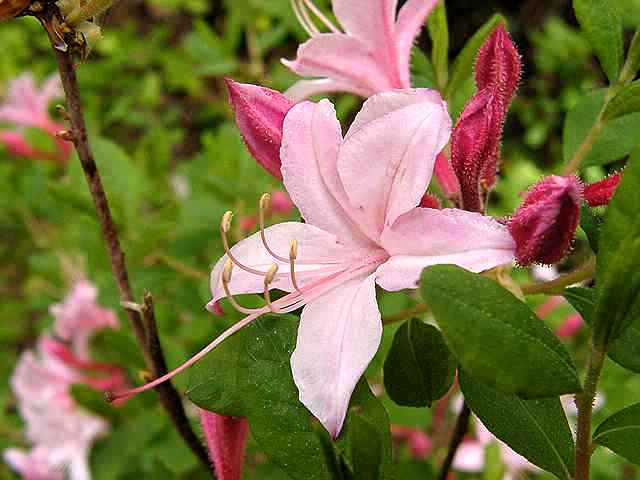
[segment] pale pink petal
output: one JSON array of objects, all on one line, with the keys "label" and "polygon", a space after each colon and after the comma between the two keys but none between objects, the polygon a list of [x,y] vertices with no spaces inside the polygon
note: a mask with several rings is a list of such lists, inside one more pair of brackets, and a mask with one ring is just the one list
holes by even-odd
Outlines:
[{"label": "pale pink petal", "polygon": [[525,458],[514,451],[505,444],[501,442],[499,442],[501,446],[501,453],[502,459],[508,473],[515,476],[512,478],[519,478],[517,474],[527,471],[530,472],[540,473],[543,471],[531,463]]},{"label": "pale pink petal", "polygon": [[394,88],[383,66],[378,63],[362,43],[358,39],[342,34],[327,33],[318,35],[299,46],[295,61],[282,60],[284,64],[291,70],[301,76],[329,78],[342,84],[351,85],[352,91],[358,92],[362,95],[368,96],[380,91],[385,91]]},{"label": "pale pink petal", "polygon": [[[342,268],[339,263],[349,251],[338,242],[335,236],[309,224],[294,222],[287,222],[274,225],[265,229],[265,236],[272,251],[285,259],[289,258],[290,241],[296,240],[298,244],[298,253],[296,267],[296,277],[300,287],[319,277],[327,275],[329,271],[337,271]],[[266,272],[273,263],[279,264],[279,271],[272,284],[272,288],[288,291],[293,291],[289,273],[289,264],[273,258],[264,246],[258,232],[234,245],[231,249],[231,253],[239,261],[250,268]],[[229,287],[232,294],[261,293],[264,289],[264,276],[247,272],[238,267],[234,267]],[[216,302],[225,296],[221,281],[221,274],[228,258],[225,254],[216,264],[211,273],[210,282],[212,298],[208,308],[213,308]],[[305,263],[311,260],[318,263]]]},{"label": "pale pink petal", "polygon": [[346,82],[341,82],[328,78],[308,80],[301,80],[292,85],[284,94],[287,97],[293,101],[299,102],[315,95],[332,92],[346,92],[365,97],[371,92],[367,89],[363,88],[359,85]]},{"label": "pale pink petal", "polygon": [[480,272],[513,261],[515,245],[505,226],[490,218],[476,213],[453,209],[434,210],[418,208],[401,217],[392,227],[384,232],[381,238],[383,246],[392,257],[379,268],[377,282],[382,288],[392,291],[416,287],[423,269],[428,266],[439,264],[454,264],[474,272]]},{"label": "pale pink petal", "polygon": [[459,447],[454,458],[453,465],[452,465],[454,469],[462,472],[474,473],[483,471],[485,462],[484,445],[476,441],[470,440],[468,441],[464,441]]},{"label": "pale pink petal", "polygon": [[338,158],[338,170],[347,195],[353,208],[361,214],[361,223],[367,225],[369,237],[377,240],[384,228],[390,226],[399,216],[417,206],[420,202],[430,181],[436,156],[448,141],[451,125],[446,106],[437,93],[427,88],[380,93],[368,99],[347,134]]},{"label": "pale pink petal", "polygon": [[374,276],[370,275],[353,279],[339,286],[307,305],[302,312],[296,348],[291,357],[291,364],[294,380],[299,390],[299,399],[322,424],[335,439],[342,427],[352,392],[378,348],[382,333],[382,323],[376,300]]},{"label": "pale pink petal", "polygon": [[428,16],[439,0],[407,0],[398,13],[398,17],[396,25],[396,42],[400,71],[403,76],[403,82],[409,82],[411,49],[423,26]]},{"label": "pale pink petal", "polygon": [[367,242],[356,226],[350,219],[346,197],[337,172],[337,158],[342,139],[341,129],[332,104],[327,99],[318,103],[304,102],[295,106],[286,116],[283,128],[283,138],[281,150],[282,172],[286,190],[306,221],[310,224],[336,235],[343,244],[365,245]]},{"label": "pale pink petal", "polygon": [[333,10],[337,18],[347,33],[361,41],[384,68],[393,88],[406,88],[410,86],[409,82],[403,83],[398,69],[398,53],[396,47],[396,30],[395,19],[397,0],[332,0]]}]

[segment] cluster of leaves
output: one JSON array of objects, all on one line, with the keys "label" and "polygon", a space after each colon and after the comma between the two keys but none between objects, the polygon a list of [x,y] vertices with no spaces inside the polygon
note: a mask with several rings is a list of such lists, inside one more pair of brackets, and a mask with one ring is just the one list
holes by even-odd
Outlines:
[{"label": "cluster of leaves", "polygon": [[[156,300],[159,326],[168,363],[174,366],[239,317],[230,312],[223,320],[205,313],[209,268],[223,250],[214,233],[221,214],[232,207],[237,215],[254,214],[260,193],[280,187],[250,159],[234,126],[220,79],[225,75],[283,90],[294,80],[279,63],[280,56],[291,56],[304,35],[285,0],[225,1],[213,6],[201,0],[150,0],[137,6],[117,5],[107,18],[106,33],[79,72],[96,157],[126,250],[134,288],[151,290]],[[574,440],[557,395],[581,390],[578,369],[587,353],[583,336],[563,346],[530,309],[542,299],[529,299],[529,307],[491,280],[446,266],[425,271],[423,295],[439,328],[416,319],[386,327],[383,345],[354,394],[342,437],[333,443],[299,403],[287,362],[295,344],[296,318],[266,317],[233,337],[176,384],[200,407],[249,418],[252,434],[246,468],[252,478],[430,478],[441,457],[425,462],[412,461],[406,451],[396,449],[393,463],[390,423],[430,429],[433,412],[428,408],[448,391],[458,367],[461,388],[472,410],[496,436],[537,465],[562,479],[574,472]],[[602,388],[608,399],[604,410],[598,414],[594,441],[632,462],[638,462],[638,407],[628,405],[640,399],[640,368],[637,281],[640,224],[633,207],[640,202],[640,152],[636,148],[639,129],[638,84],[617,85],[624,55],[622,15],[595,15],[610,10],[612,1],[575,0],[580,29],[568,25],[572,18],[553,17],[530,31],[532,71],[525,80],[505,142],[503,177],[492,208],[499,213],[511,212],[520,201],[518,193],[546,172],[572,157],[598,121],[602,126],[584,163],[586,177],[598,178],[632,153],[620,190],[607,212],[588,211],[583,217],[583,235],[569,264],[586,255],[599,236],[597,288],[568,289],[564,293],[609,349]],[[62,299],[69,284],[64,271],[81,271],[101,289],[101,303],[117,308],[119,302],[93,209],[76,159],[65,168],[13,158],[3,152],[0,156],[0,288],[3,298],[3,321],[0,330],[0,378],[8,378],[20,350],[31,345],[39,332],[48,327],[47,306]],[[207,477],[170,426],[153,395],[139,397],[119,409],[107,408],[98,396],[78,388],[77,399],[109,418],[113,432],[93,450],[92,466],[96,478],[194,478]],[[503,15],[491,17],[453,58],[451,66],[446,12],[440,8],[430,18],[424,44],[432,46],[414,55],[414,85],[441,88],[456,116],[473,93],[472,64],[479,46]],[[39,24],[26,18],[1,25],[0,77],[3,83],[28,68],[42,78],[56,69]],[[94,344],[96,355],[125,366],[134,380],[143,361],[123,319],[121,331],[103,333]],[[0,449],[23,442],[9,391],[0,392]],[[594,461],[594,478],[619,478],[622,461],[598,449]],[[383,315],[414,305],[416,299],[380,296]],[[337,100],[339,116],[348,119],[359,101],[346,95]],[[590,60],[595,52],[612,86],[593,91],[604,79]],[[639,18],[640,6],[623,1],[626,19]],[[382,386],[386,392],[375,397],[369,385]],[[640,57],[637,43],[626,55]],[[34,132],[33,143],[46,142]]]}]

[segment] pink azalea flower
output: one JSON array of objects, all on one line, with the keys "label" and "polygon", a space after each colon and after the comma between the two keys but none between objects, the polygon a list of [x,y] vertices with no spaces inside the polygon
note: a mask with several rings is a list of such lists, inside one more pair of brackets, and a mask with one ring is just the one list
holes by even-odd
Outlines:
[{"label": "pink azalea flower", "polygon": [[0,131],[0,141],[14,154],[31,158],[43,160],[49,160],[64,163],[68,158],[72,147],[70,143],[57,138],[55,134],[64,129],[64,125],[54,122],[49,115],[49,105],[53,99],[63,96],[58,75],[54,75],[48,78],[43,84],[41,88],[37,87],[35,80],[30,73],[26,73],[10,82],[4,103],[0,104],[0,122],[11,124],[20,127],[28,127],[40,129],[49,134],[55,141],[58,151],[54,153],[40,151],[31,147],[21,131]]},{"label": "pink azalea flower", "polygon": [[73,351],[81,358],[86,360],[90,359],[89,348],[89,340],[94,333],[105,328],[117,329],[119,325],[117,317],[112,310],[103,308],[96,303],[97,295],[97,288],[85,281],[81,281],[76,284],[63,303],[50,306],[50,313],[55,319],[53,330],[55,336],[71,344]]},{"label": "pink azalea flower", "polygon": [[[295,106],[285,118],[281,154],[284,185],[307,223],[291,222],[276,224],[251,236],[229,249],[225,233],[230,229],[230,211],[224,216],[221,228],[227,252],[216,264],[211,275],[212,309],[220,298],[228,297],[238,309],[248,315],[184,364],[165,376],[140,388],[121,394],[127,396],[151,388],[194,363],[226,338],[261,315],[269,312],[284,313],[303,308],[296,347],[291,359],[291,367],[301,401],[335,438],[340,432],[353,389],[376,352],[381,339],[382,325],[376,298],[375,283],[389,292],[416,288],[423,268],[436,264],[454,264],[478,272],[513,261],[515,245],[505,226],[481,214],[452,209],[433,209],[417,207],[431,179],[436,156],[448,141],[451,123],[444,103],[437,92],[424,89],[380,93],[368,99],[344,138],[332,104],[327,99],[318,103],[304,102]],[[257,309],[242,308],[229,294],[264,293],[267,306]],[[272,288],[292,292],[271,303],[269,292]]]},{"label": "pink azalea flower", "polygon": [[414,459],[425,459],[431,451],[433,446],[433,442],[429,436],[423,431],[417,428],[398,425],[391,425],[391,432],[393,439],[399,442],[405,442],[409,448],[411,455]]},{"label": "pink azalea flower", "polygon": [[[308,77],[319,77],[314,80],[301,80],[285,93],[294,100],[300,100],[322,92],[339,91],[354,93],[364,97],[394,89],[405,89],[410,87],[410,57],[413,44],[429,14],[438,0],[407,0],[396,16],[397,0],[332,0],[333,11],[343,30],[334,25],[310,0],[294,0],[292,4],[297,17],[311,38],[299,47],[294,61],[283,60],[284,64],[297,75]],[[309,15],[314,15],[331,33],[321,33]]]},{"label": "pink azalea flower", "polygon": [[49,450],[45,448],[36,448],[28,452],[19,449],[11,448],[5,451],[3,455],[4,460],[14,471],[22,476],[26,480],[64,480],[64,475],[63,470],[56,465],[50,463],[51,459],[51,455]]},{"label": "pink azalea flower", "polygon": [[488,445],[494,442],[498,443],[500,447],[501,457],[505,467],[505,473],[502,480],[518,480],[524,472],[541,473],[542,471],[523,457],[515,452],[505,444],[492,435],[480,421],[476,419],[476,435],[474,439],[463,441],[458,450],[454,459],[453,468],[461,472],[474,473],[479,473],[483,471],[485,466],[485,450]]},{"label": "pink azalea flower", "polygon": [[249,426],[246,419],[237,417],[229,417],[200,409],[200,418],[211,459],[213,462],[216,475],[219,480],[240,480],[244,461],[244,455]]}]

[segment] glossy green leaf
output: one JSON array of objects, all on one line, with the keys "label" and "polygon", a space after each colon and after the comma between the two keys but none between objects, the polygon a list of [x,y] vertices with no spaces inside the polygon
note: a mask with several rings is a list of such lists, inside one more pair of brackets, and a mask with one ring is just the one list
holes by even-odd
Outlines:
[{"label": "glossy green leaf", "polygon": [[465,371],[461,371],[459,375],[461,388],[467,403],[471,409],[491,432],[515,451],[539,467],[552,473],[561,479],[570,480],[575,470],[574,451],[574,444],[570,428],[559,398],[552,398],[525,400],[513,395],[505,395],[475,380]]},{"label": "glossy green leaf", "polygon": [[456,366],[455,360],[445,343],[439,330],[416,319],[411,319],[403,324],[397,331],[384,365],[384,382],[386,390],[393,401],[400,405],[417,407],[429,406],[447,392],[453,382]]},{"label": "glossy green leaf", "polygon": [[603,117],[604,120],[608,121],[633,113],[640,112],[640,79],[622,88],[614,97],[606,107]]},{"label": "glossy green leaf", "polygon": [[[640,373],[640,320],[636,319],[620,336],[610,344],[607,352],[609,357],[621,366],[636,373]],[[565,290],[564,296],[585,320],[587,324],[592,325],[597,297],[595,289],[589,288],[576,287]]]},{"label": "glossy green leaf", "polygon": [[603,222],[602,218],[591,209],[586,203],[582,203],[580,214],[580,226],[587,236],[592,251],[597,254],[599,247],[599,238],[601,229]]},{"label": "glossy green leaf", "polygon": [[597,272],[596,277],[599,294],[594,323],[594,336],[597,342],[608,343],[619,337],[640,315],[640,218],[637,209],[640,204],[640,155],[636,155],[628,163],[623,177],[607,209],[605,216],[605,222],[600,239],[600,249],[597,261]]},{"label": "glossy green leaf", "polygon": [[626,63],[625,64],[625,68],[628,68],[632,75],[636,74],[640,68],[640,27],[638,27],[632,39],[628,50]]},{"label": "glossy green leaf", "polygon": [[353,464],[354,478],[371,479],[375,479],[380,477],[380,470],[382,451],[382,444],[374,426],[366,420],[359,416],[354,416],[349,426],[349,430],[348,434],[350,438],[351,456]]},{"label": "glossy green leaf", "polygon": [[266,316],[257,320],[230,338],[193,368],[187,396],[200,407],[221,413],[247,417],[252,434],[262,450],[293,479],[329,479],[329,474],[323,456],[321,443],[313,429],[309,413],[298,400],[298,392],[293,380],[289,364],[289,360],[295,346],[298,321],[293,317],[272,317]]},{"label": "glossy green leaf", "polygon": [[623,53],[623,40],[622,21],[615,2],[611,0],[573,0],[573,4],[576,15],[582,29],[589,40],[609,80],[612,84],[618,79]]},{"label": "glossy green leaf", "polygon": [[593,434],[593,442],[608,448],[617,454],[634,463],[640,465],[640,403],[636,403],[614,414],[601,423]]},{"label": "glossy green leaf", "polygon": [[437,89],[437,83],[435,70],[429,58],[421,50],[415,49],[412,54],[411,69],[411,85],[417,88],[428,88]]},{"label": "glossy green leaf", "polygon": [[450,78],[446,89],[445,98],[449,99],[459,90],[460,90],[473,74],[476,57],[480,48],[488,36],[499,23],[507,24],[506,18],[499,14],[495,14],[470,38],[456,58],[452,67]]},{"label": "glossy green leaf", "polygon": [[569,354],[560,342],[530,308],[493,280],[450,265],[436,265],[423,271],[421,287],[424,298],[432,310],[449,346],[463,368],[476,379],[504,393],[530,398],[549,397],[581,390],[575,366]]},{"label": "glossy green leaf", "polygon": [[[603,165],[623,158],[629,154],[640,141],[638,134],[640,130],[640,113],[633,113],[607,122],[596,139],[588,154],[584,157],[583,166],[596,165]],[[572,109],[568,114],[565,121],[563,133],[563,155],[565,162],[569,162],[589,133],[595,123],[604,103],[605,90],[599,90],[585,95]]]},{"label": "glossy green leaf", "polygon": [[435,8],[429,16],[427,25],[432,44],[431,60],[436,72],[437,84],[440,89],[444,89],[448,82],[449,52],[449,35],[445,2],[441,1]]}]

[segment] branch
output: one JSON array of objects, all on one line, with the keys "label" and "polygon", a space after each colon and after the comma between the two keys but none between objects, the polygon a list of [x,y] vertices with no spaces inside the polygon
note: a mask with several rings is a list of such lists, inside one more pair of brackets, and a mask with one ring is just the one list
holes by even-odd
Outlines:
[{"label": "branch", "polygon": [[439,480],[446,480],[448,476],[458,449],[468,430],[469,426],[471,412],[465,401],[458,416],[454,430],[449,445],[447,455],[441,468],[439,476],[438,475]]},{"label": "branch", "polygon": [[521,286],[522,291],[525,295],[540,294],[546,294],[550,295],[561,294],[564,288],[589,279],[593,278],[596,270],[596,258],[592,256],[587,262],[577,269],[548,282],[533,283]]},{"label": "branch", "polygon": [[[57,9],[48,9],[37,16],[47,33],[58,64],[60,75],[66,98],[68,120],[71,128],[70,137],[74,144],[93,200],[110,259],[113,274],[119,289],[121,300],[125,305],[135,302],[125,262],[125,257],[120,244],[117,229],[114,222],[96,163],[89,143],[72,56],[69,50],[63,51],[59,49],[60,39],[52,26],[52,20],[59,20]],[[127,308],[126,313],[135,335],[144,355],[146,365],[156,375],[166,372],[166,366],[156,331],[152,303],[149,296],[146,312],[147,328],[151,327],[147,332],[140,310]],[[157,390],[161,403],[169,415],[176,429],[194,453],[210,472],[210,465],[207,454],[188,422],[179,394],[170,382],[166,382]]]}]

